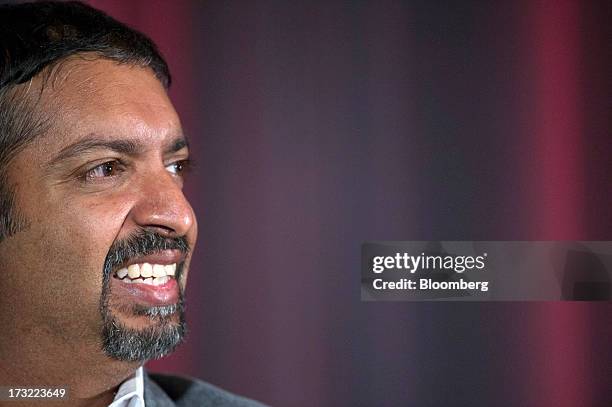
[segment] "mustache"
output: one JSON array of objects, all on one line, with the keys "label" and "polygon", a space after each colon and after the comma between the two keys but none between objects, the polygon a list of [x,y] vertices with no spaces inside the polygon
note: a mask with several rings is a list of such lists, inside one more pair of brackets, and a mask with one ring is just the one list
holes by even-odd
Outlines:
[{"label": "mustache", "polygon": [[177,250],[186,255],[190,250],[189,244],[184,236],[174,237],[168,237],[152,231],[144,229],[140,229],[136,232],[125,239],[115,241],[110,248],[105,260],[104,270],[106,275],[110,276],[112,270],[124,264],[132,258],[144,256],[160,252],[166,250]]}]

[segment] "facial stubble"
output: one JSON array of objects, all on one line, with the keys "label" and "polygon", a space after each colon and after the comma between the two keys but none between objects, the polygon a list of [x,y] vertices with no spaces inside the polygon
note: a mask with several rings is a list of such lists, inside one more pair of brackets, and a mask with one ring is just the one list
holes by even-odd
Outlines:
[{"label": "facial stubble", "polygon": [[[102,349],[107,356],[121,361],[140,362],[160,358],[174,351],[178,345],[183,342],[187,330],[184,312],[184,295],[182,285],[178,284],[179,294],[177,303],[165,306],[149,307],[136,304],[125,306],[118,310],[113,310],[110,305],[111,295],[110,283],[114,270],[128,259],[133,257],[142,256],[165,250],[179,250],[184,253],[188,252],[189,247],[184,237],[168,238],[146,230],[141,230],[125,240],[115,242],[109,251],[104,263],[102,289],[100,303],[100,310],[102,321],[101,337],[102,341]],[[142,328],[132,328],[121,322],[119,314],[129,315],[140,318],[146,318],[148,322],[147,326]],[[177,268],[176,279],[180,283],[185,263],[180,263]]]}]

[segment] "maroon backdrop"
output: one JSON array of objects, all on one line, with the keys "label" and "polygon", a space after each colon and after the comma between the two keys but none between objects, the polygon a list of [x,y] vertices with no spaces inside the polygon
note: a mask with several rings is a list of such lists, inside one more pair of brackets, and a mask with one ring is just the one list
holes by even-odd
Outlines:
[{"label": "maroon backdrop", "polygon": [[189,340],[174,356],[148,364],[151,369],[187,373],[278,406],[504,406],[612,406],[611,303],[497,303],[465,304],[361,303],[359,297],[359,244],[365,240],[611,239],[612,225],[610,169],[612,92],[612,3],[605,1],[499,1],[495,2],[359,1],[147,1],[94,0],[88,2],[151,36],[167,58],[174,77],[171,95],[194,145],[192,151],[198,165],[186,191],[199,217],[201,232],[188,289]]}]

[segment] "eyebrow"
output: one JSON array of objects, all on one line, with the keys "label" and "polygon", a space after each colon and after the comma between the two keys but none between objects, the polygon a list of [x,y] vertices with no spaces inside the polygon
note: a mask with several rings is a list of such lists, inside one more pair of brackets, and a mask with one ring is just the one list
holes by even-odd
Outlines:
[{"label": "eyebrow", "polygon": [[178,151],[184,148],[189,148],[189,144],[188,140],[186,136],[182,136],[174,140],[174,141],[170,148],[165,152],[168,153],[173,153]]},{"label": "eyebrow", "polygon": [[[84,154],[93,151],[102,149],[109,150],[128,155],[137,155],[143,152],[146,148],[143,144],[136,141],[127,139],[111,140],[101,138],[95,135],[91,135],[68,146],[62,149],[54,158],[49,161],[49,165],[53,165],[64,160]],[[189,146],[188,139],[184,136],[180,136],[174,139],[164,151],[164,154],[171,154]]]}]

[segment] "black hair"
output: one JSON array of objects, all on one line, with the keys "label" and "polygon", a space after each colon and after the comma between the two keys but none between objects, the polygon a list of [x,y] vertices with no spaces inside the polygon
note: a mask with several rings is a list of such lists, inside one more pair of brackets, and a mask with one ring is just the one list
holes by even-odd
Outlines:
[{"label": "black hair", "polygon": [[14,191],[7,179],[7,165],[18,152],[48,128],[49,120],[37,110],[35,104],[28,95],[27,82],[40,73],[71,56],[85,54],[94,58],[108,59],[120,63],[150,68],[164,86],[169,87],[171,79],[167,64],[152,41],[143,34],[126,26],[104,13],[80,2],[74,1],[66,2],[45,1],[41,2],[0,5],[0,241],[15,233],[27,224],[20,216],[14,204]]}]

